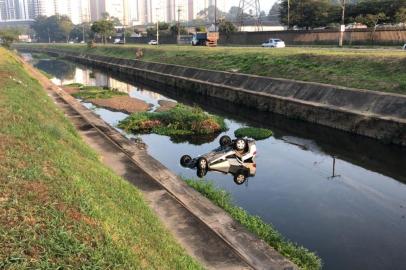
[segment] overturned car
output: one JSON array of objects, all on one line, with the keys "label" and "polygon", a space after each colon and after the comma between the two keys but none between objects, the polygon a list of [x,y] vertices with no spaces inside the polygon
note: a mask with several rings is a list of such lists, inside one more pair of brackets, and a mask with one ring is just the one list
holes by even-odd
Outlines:
[{"label": "overturned car", "polygon": [[182,156],[180,160],[181,165],[188,168],[197,169],[197,175],[200,177],[204,177],[208,171],[216,171],[224,173],[231,173],[234,177],[234,182],[239,185],[245,182],[248,177],[255,175],[256,170],[255,157],[257,152],[256,148],[256,144],[254,140],[245,138],[238,138],[233,140],[228,136],[222,136],[219,141],[220,145],[219,147],[204,155],[194,158],[188,155]]}]

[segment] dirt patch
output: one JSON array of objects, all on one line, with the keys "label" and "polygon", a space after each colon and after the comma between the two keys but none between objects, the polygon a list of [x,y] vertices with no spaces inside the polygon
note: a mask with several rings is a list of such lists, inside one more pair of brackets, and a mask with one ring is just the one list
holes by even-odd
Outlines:
[{"label": "dirt patch", "polygon": [[61,203],[56,206],[58,210],[64,213],[69,216],[73,220],[86,223],[88,225],[94,226],[97,222],[93,219],[83,214],[78,210],[72,207],[70,207],[65,204]]},{"label": "dirt patch", "polygon": [[159,100],[158,103],[160,106],[156,111],[157,112],[164,112],[169,110],[177,105],[177,102],[173,101],[165,100]]},{"label": "dirt patch", "polygon": [[10,79],[11,73],[9,72],[4,71],[0,71],[0,82],[5,82],[5,81]]},{"label": "dirt patch", "polygon": [[80,91],[80,88],[79,87],[75,87],[63,86],[62,88],[66,93],[72,95],[70,94],[74,94]]},{"label": "dirt patch", "polygon": [[118,96],[113,98],[105,99],[90,99],[89,101],[93,104],[97,106],[129,114],[137,112],[143,112],[147,111],[150,107],[150,105],[143,101],[139,99],[128,97],[130,96]]},{"label": "dirt patch", "polygon": [[24,191],[33,193],[38,201],[44,203],[46,203],[50,201],[49,193],[48,191],[48,187],[44,184],[40,182],[36,181],[37,182],[28,182],[23,184],[22,187],[23,194],[25,193]]}]

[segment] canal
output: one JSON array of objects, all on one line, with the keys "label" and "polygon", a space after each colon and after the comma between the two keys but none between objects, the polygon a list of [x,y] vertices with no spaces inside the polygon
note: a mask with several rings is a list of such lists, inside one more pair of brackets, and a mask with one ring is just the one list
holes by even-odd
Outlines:
[{"label": "canal", "polygon": [[[406,270],[406,149],[397,146],[387,145],[374,140],[299,121],[290,120],[280,116],[267,113],[262,113],[214,99],[183,95],[169,89],[149,87],[117,74],[112,74],[57,59],[37,59],[33,61],[37,67],[54,76],[53,81],[57,84],[81,83],[87,85],[108,86],[129,93],[130,97],[135,97],[153,105],[152,110],[158,107],[158,100],[171,100],[188,104],[197,104],[209,113],[225,117],[229,130],[214,138],[172,139],[168,137],[152,134],[139,136],[148,146],[148,152],[175,173],[188,178],[197,178],[195,171],[180,167],[179,158],[186,153],[194,157],[205,153],[218,146],[218,138],[225,134],[232,136],[237,128],[248,126],[270,128],[274,133],[274,137],[257,142],[256,174],[241,185],[234,184],[232,175],[210,172],[206,176],[207,181],[212,181],[216,186],[229,192],[235,203],[255,215],[272,224],[287,238],[315,252],[323,259],[324,269],[385,269]],[[113,126],[128,115],[96,107],[88,103],[82,103]]]}]

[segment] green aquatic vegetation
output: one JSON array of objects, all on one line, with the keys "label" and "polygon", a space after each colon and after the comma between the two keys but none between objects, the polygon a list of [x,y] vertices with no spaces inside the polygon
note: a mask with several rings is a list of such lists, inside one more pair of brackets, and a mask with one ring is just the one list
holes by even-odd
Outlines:
[{"label": "green aquatic vegetation", "polygon": [[241,128],[237,129],[234,133],[235,136],[239,138],[246,137],[252,138],[256,140],[262,140],[270,137],[274,134],[273,133],[271,130],[262,128],[258,128],[246,127],[245,128]]},{"label": "green aquatic vegetation", "polygon": [[63,86],[72,87],[79,87],[80,88],[84,86],[83,84],[79,83],[69,83],[71,84],[66,84]]},{"label": "green aquatic vegetation", "polygon": [[199,107],[192,107],[181,104],[177,104],[176,106],[165,112],[148,112],[134,113],[119,123],[118,127],[130,132],[137,134],[141,133],[154,133],[162,135],[173,136],[196,135],[204,135],[216,133],[227,130],[227,127],[223,118],[211,115],[205,112]]},{"label": "green aquatic vegetation", "polygon": [[121,92],[116,89],[112,89],[107,87],[89,86],[82,86],[81,88],[80,86],[80,91],[71,95],[75,97],[86,100],[93,99],[106,99],[111,98],[117,96],[125,96],[129,94],[122,92]]},{"label": "green aquatic vegetation", "polygon": [[230,194],[223,190],[217,188],[212,184],[214,183],[203,180],[184,179],[187,184],[199,192],[210,200],[215,204],[223,209],[242,225],[248,229],[252,233],[258,236],[283,255],[288,258],[302,269],[309,270],[317,270],[322,268],[322,261],[316,254],[303,247],[284,238],[272,225],[265,222],[258,216],[251,215],[246,211],[240,207],[236,206],[232,201]]}]

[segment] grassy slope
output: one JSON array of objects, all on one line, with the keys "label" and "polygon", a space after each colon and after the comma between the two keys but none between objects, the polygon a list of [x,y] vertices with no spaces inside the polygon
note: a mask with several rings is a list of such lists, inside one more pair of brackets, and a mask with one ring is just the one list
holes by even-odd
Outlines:
[{"label": "grassy slope", "polygon": [[114,46],[105,46],[99,45],[94,49],[88,49],[84,46],[77,45],[73,46],[61,45],[54,45],[62,48],[66,48],[77,52],[81,50],[90,53],[94,53],[118,57],[135,58],[136,48],[142,48],[144,53],[143,60],[183,65],[211,69],[230,71],[236,71],[244,73],[300,80],[334,84],[343,86],[381,91],[395,92],[406,94],[406,53],[402,51],[384,50],[368,50],[325,48],[288,48],[282,49],[223,47],[214,48],[167,45],[156,47],[142,45]]},{"label": "grassy slope", "polygon": [[301,269],[310,270],[316,270],[321,269],[322,265],[321,259],[315,254],[304,248],[283,238],[281,234],[274,229],[272,225],[266,223],[259,217],[250,215],[243,209],[234,205],[231,199],[230,194],[222,190],[218,189],[210,182],[203,180],[194,181],[196,180],[185,179],[185,182],[196,190],[201,193],[217,205],[222,208],[232,216],[236,220],[250,231],[255,234],[277,250],[286,257],[298,265]]},{"label": "grassy slope", "polygon": [[41,88],[38,82],[27,74],[11,54],[0,48],[0,244],[0,269],[55,269],[60,267],[72,269],[197,269],[201,268],[173,239],[146,204],[138,190],[102,165],[98,157],[81,139],[72,126]]}]

